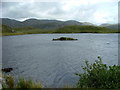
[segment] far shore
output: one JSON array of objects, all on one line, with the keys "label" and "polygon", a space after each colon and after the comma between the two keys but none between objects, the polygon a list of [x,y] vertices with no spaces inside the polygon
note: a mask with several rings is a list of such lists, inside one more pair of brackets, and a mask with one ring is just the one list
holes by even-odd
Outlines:
[{"label": "far shore", "polygon": [[22,35],[27,35],[31,34],[29,35],[34,34],[86,34],[84,33],[88,34],[90,33],[91,34],[120,34],[117,32],[109,32],[99,33],[95,33],[87,32],[81,33],[77,32],[79,33],[4,33],[0,34],[0,36],[9,36]]}]

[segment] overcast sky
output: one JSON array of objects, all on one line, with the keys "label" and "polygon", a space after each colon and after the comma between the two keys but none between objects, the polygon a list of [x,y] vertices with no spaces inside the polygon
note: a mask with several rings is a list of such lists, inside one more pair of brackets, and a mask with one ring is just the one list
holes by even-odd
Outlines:
[{"label": "overcast sky", "polygon": [[31,1],[29,0],[29,2],[2,2],[2,16],[0,16],[1,17],[14,19],[19,20],[24,20],[29,18],[46,19],[54,19],[66,21],[67,20],[76,20],[82,22],[88,22],[99,25],[100,24],[105,23],[109,23],[113,24],[114,23],[118,23],[118,1],[120,0],[57,0],[50,2],[50,0],[48,0],[45,2],[36,2],[32,0]]}]

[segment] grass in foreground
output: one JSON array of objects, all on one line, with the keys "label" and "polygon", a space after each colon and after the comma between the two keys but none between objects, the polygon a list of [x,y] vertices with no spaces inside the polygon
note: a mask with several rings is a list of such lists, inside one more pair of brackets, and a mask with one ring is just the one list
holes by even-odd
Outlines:
[{"label": "grass in foreground", "polygon": [[37,82],[33,82],[32,80],[28,80],[22,79],[24,78],[19,79],[17,83],[15,83],[15,80],[13,76],[7,75],[8,76],[4,76],[4,80],[2,84],[2,87],[5,88],[43,88],[43,85],[42,84]]},{"label": "grass in foreground", "polygon": [[[63,90],[65,88],[80,88],[80,90],[92,90],[103,89],[101,90],[108,89],[120,89],[120,66],[115,65],[111,66],[109,66],[105,64],[104,65],[100,57],[98,57],[98,61],[97,59],[93,64],[89,64],[87,60],[85,63],[86,63],[86,66],[83,67],[84,73],[76,73],[80,78],[77,84],[76,83],[76,87],[70,86],[69,85],[65,86],[64,86]],[[40,83],[34,82],[31,80],[19,79],[17,83],[15,83],[15,81],[14,77],[8,75],[8,76],[3,77],[4,79],[3,83],[2,84],[3,88],[43,88],[43,85]],[[62,90],[61,88],[60,90]]]},{"label": "grass in foreground", "polygon": [[87,66],[83,67],[84,72],[83,74],[77,73],[75,74],[78,75],[80,78],[76,86],[78,88],[99,88],[116,89],[120,88],[120,66],[115,65],[111,66],[109,66],[105,64],[103,64],[101,59],[99,56],[97,61],[94,62],[96,63],[90,64],[89,65],[88,61],[86,61],[86,65]]}]

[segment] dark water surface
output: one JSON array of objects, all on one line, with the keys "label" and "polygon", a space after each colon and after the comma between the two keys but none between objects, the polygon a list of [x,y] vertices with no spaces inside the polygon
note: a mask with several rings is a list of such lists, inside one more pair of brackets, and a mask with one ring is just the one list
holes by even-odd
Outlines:
[{"label": "dark water surface", "polygon": [[[101,56],[103,60],[103,62],[109,65],[118,64],[118,34],[92,34],[88,33],[90,34],[35,34],[29,35],[9,36],[5,36],[2,38],[3,42],[2,53],[2,61],[3,67],[11,67],[14,69],[11,73],[15,75],[17,77],[23,77],[37,81],[43,82],[42,83],[42,84],[48,87],[62,87],[66,85],[74,85],[78,81],[79,77],[74,75],[75,72],[82,72],[81,64],[82,65],[84,65],[84,60],[87,60],[92,63],[93,62],[97,59],[97,56]],[[58,38],[63,36],[70,37],[79,39],[77,40],[79,41],[52,41],[53,38]]]}]

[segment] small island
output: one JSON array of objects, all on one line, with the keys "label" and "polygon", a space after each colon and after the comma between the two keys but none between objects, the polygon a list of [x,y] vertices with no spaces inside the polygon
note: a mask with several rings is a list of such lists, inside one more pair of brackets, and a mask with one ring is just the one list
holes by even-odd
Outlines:
[{"label": "small island", "polygon": [[59,37],[61,38],[53,39],[53,41],[58,40],[62,41],[65,40],[79,40],[77,39],[76,39],[68,37]]}]

